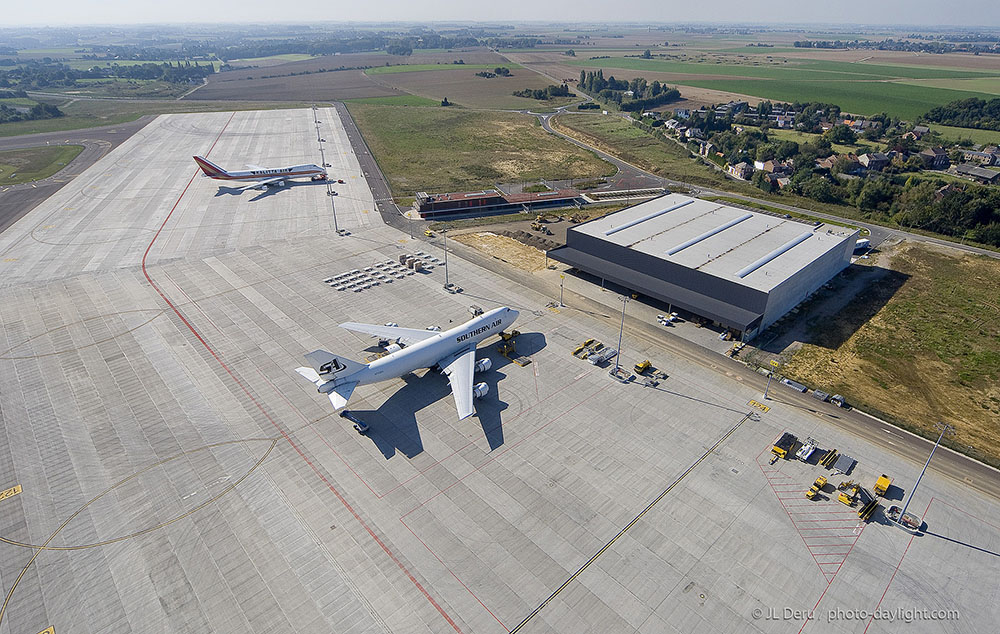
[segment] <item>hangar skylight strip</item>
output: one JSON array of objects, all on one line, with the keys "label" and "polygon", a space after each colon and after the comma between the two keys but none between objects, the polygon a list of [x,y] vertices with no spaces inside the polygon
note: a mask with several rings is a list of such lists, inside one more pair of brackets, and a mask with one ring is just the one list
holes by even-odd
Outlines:
[{"label": "hangar skylight strip", "polygon": [[618,227],[612,228],[604,232],[604,236],[609,236],[619,231],[632,227],[670,212],[692,203],[696,201],[692,199],[680,203],[662,210],[651,213],[637,219],[628,222]]},{"label": "hangar skylight strip", "polygon": [[812,235],[812,232],[806,232],[781,246],[754,262],[740,270],[735,274],[741,279],[770,262],[794,247],[808,239]]},{"label": "hangar skylight strip", "polygon": [[665,253],[668,255],[673,255],[691,246],[755,216],[751,213],[747,213],[739,217],[691,239],[672,248]]}]

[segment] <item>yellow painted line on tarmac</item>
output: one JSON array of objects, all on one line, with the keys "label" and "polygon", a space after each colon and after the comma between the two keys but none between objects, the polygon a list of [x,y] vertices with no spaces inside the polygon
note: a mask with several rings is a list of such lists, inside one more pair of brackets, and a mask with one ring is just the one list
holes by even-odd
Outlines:
[{"label": "yellow painted line on tarmac", "polygon": [[49,626],[49,627],[42,631],[37,634],[55,634],[55,631],[54,626]]},{"label": "yellow painted line on tarmac", "polygon": [[751,399],[747,404],[751,406],[759,409],[765,413],[769,411],[770,407],[759,402],[755,400]]},{"label": "yellow painted line on tarmac", "polygon": [[0,492],[0,501],[17,495],[22,492],[22,486],[19,484]]},{"label": "yellow painted line on tarmac", "polygon": [[548,307],[548,309],[552,312],[557,314],[561,312],[556,308],[552,307]]},{"label": "yellow painted line on tarmac", "polygon": [[18,258],[6,258],[2,261],[7,262],[13,262],[17,261]]}]

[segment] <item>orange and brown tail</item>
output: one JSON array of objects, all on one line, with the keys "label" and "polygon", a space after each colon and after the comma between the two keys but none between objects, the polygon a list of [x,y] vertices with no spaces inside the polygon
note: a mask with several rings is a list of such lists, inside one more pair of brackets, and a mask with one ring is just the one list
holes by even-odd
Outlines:
[{"label": "orange and brown tail", "polygon": [[228,172],[222,168],[203,157],[199,156],[193,156],[194,160],[206,176],[213,178],[225,178],[229,176]]}]

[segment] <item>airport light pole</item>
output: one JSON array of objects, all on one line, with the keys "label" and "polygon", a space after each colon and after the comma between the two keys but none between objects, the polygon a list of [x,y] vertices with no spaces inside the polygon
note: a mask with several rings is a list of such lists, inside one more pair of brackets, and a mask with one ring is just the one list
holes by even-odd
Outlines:
[{"label": "airport light pole", "polygon": [[901,523],[909,505],[932,458],[937,448],[940,444],[945,434],[951,435],[955,432],[952,425],[941,422],[937,422],[934,426],[940,430],[939,436],[924,466],[913,487],[909,496],[906,501],[897,521],[897,525],[903,526]]},{"label": "airport light pole", "polygon": [[446,289],[450,287],[449,279],[448,264],[447,232],[446,230],[442,230],[441,233],[443,237],[444,243],[444,263],[446,280],[445,283],[445,287]]},{"label": "airport light pole", "polygon": [[621,351],[623,336],[624,321],[627,302],[631,300],[627,295],[623,295],[619,297],[623,302],[618,349],[618,353],[615,357],[615,366],[612,372],[612,376],[617,376],[620,365]]},{"label": "airport light pole", "polygon": [[763,395],[763,399],[766,400],[768,399],[768,394],[769,388],[773,375],[774,369],[778,368],[780,364],[775,360],[772,359],[770,362],[772,369],[768,373],[768,378]]},{"label": "airport light pole", "polygon": [[563,296],[564,282],[565,274],[560,274],[560,297],[559,306],[564,308],[565,304],[563,302]]}]

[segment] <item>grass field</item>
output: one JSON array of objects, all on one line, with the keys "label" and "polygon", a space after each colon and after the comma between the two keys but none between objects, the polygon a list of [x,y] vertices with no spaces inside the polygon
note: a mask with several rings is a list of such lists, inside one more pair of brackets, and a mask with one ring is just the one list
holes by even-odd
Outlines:
[{"label": "grass field", "polygon": [[699,160],[691,158],[688,150],[671,141],[662,141],[631,124],[621,117],[584,114],[559,114],[552,123],[558,130],[580,138],[589,144],[645,170],[661,176],[695,184],[713,187],[722,187],[745,194],[754,194],[760,191],[746,183],[732,181],[702,164]]},{"label": "grass field", "polygon": [[415,95],[395,95],[397,96],[374,97],[347,99],[343,101],[353,103],[376,105],[415,106],[420,107],[440,107],[440,100],[432,99]]},{"label": "grass field", "polygon": [[[397,90],[439,101],[445,96],[453,103],[468,107],[518,110],[529,109],[536,111],[552,108],[578,101],[580,97],[560,98],[541,100],[513,96],[513,91],[525,89],[543,89],[552,84],[551,80],[533,71],[516,67],[511,77],[499,77],[488,79],[475,76],[475,69],[457,70],[447,67],[439,67],[434,70],[376,75],[372,79]],[[467,65],[452,67],[456,69],[466,69]]]},{"label": "grass field", "polygon": [[68,145],[64,146],[48,146],[13,150],[0,152],[0,185],[12,185],[30,182],[49,177],[56,173],[71,162],[84,148],[79,145]]},{"label": "grass field", "polygon": [[[769,139],[789,140],[800,144],[813,143],[822,138],[820,134],[807,133],[795,130],[770,128],[766,133]],[[858,154],[862,154],[876,149],[873,144],[867,144],[863,141],[854,145],[850,145],[835,143],[830,144],[836,153],[845,153],[852,152]],[[752,128],[754,126],[745,126]]]},{"label": "grass field", "polygon": [[[64,62],[62,62],[74,69],[81,70],[87,70],[93,67],[109,67],[113,65],[126,66],[132,66],[153,63],[157,64],[170,63],[176,66],[177,60],[104,60],[82,59],[71,59]],[[212,65],[216,71],[223,62],[218,61],[198,60],[198,64],[202,66]],[[195,60],[191,60],[192,66]]]},{"label": "grass field", "polygon": [[593,178],[614,173],[614,167],[591,153],[545,132],[535,117],[512,113],[478,112],[448,108],[413,108],[350,103],[349,108],[396,196],[408,196],[417,191],[440,192],[469,190],[492,186],[498,182],[535,181],[545,179]]},{"label": "grass field", "polygon": [[471,69],[478,70],[491,70],[499,66],[503,66],[513,70],[522,68],[517,64],[508,63],[488,64],[455,64],[447,63],[425,64],[412,64],[385,66],[377,66],[366,70],[365,73],[371,75],[389,74],[410,72]]},{"label": "grass field", "polygon": [[931,123],[929,126],[933,132],[939,133],[943,139],[955,142],[961,139],[971,139],[974,143],[982,145],[995,145],[1000,144],[1000,131],[955,127]]},{"label": "grass field", "polygon": [[234,59],[229,60],[229,64],[242,66],[249,65],[272,65],[280,63],[302,61],[311,59],[315,56],[307,54],[282,54],[253,58]]},{"label": "grass field", "polygon": [[144,115],[180,112],[210,112],[240,110],[262,110],[288,108],[304,108],[313,105],[304,103],[283,103],[239,101],[213,102],[194,102],[169,100],[156,102],[149,101],[79,100],[65,106],[59,106],[66,116],[54,119],[14,122],[0,124],[0,137],[5,137],[46,132],[74,130],[106,125],[115,125],[133,121]]},{"label": "grass field", "polygon": [[891,257],[890,267],[903,285],[889,297],[886,284],[874,285],[833,319],[814,326],[815,343],[803,346],[787,363],[783,371],[794,379],[846,396],[849,401],[866,410],[881,413],[903,427],[926,436],[934,435],[933,422],[944,421],[956,426],[957,433],[951,445],[965,450],[971,444],[974,455],[987,458],[994,465],[1000,464],[1000,306],[995,289],[1000,288],[1000,261],[982,256],[960,256],[931,247],[909,244]]},{"label": "grass field", "polygon": [[38,102],[29,98],[0,98],[0,104],[12,107],[31,107],[37,104]]},{"label": "grass field", "polygon": [[884,112],[908,120],[914,120],[932,108],[956,100],[972,97],[989,99],[993,96],[983,93],[908,85],[894,82],[848,81],[798,81],[740,79],[736,80],[684,80],[680,89],[683,96],[683,85],[726,91],[784,102],[811,101],[837,104],[845,112],[868,115]]},{"label": "grass field", "polygon": [[69,97],[78,96],[89,96],[140,99],[156,99],[177,97],[192,89],[193,85],[171,83],[153,80],[99,79],[83,79],[77,81],[78,86],[71,88],[50,89],[46,92],[57,92]]}]

